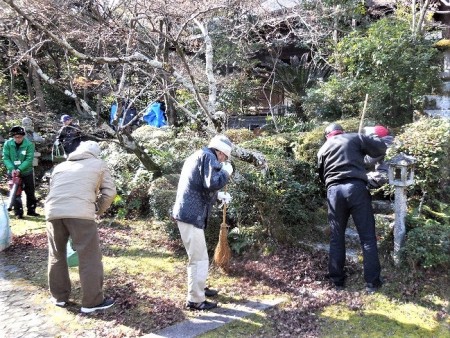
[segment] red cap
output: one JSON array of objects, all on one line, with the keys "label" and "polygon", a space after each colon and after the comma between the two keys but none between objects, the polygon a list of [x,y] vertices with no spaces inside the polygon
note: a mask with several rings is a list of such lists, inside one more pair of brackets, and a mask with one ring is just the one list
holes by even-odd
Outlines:
[{"label": "red cap", "polygon": [[378,125],[374,127],[374,133],[379,137],[384,137],[388,135],[389,135],[389,133],[388,129],[383,126],[379,125]]}]

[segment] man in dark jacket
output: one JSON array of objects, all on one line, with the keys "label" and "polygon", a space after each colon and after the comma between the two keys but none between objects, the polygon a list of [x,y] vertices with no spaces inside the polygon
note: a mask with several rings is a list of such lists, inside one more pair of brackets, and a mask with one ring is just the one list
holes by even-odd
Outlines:
[{"label": "man in dark jacket", "polygon": [[72,117],[68,115],[63,115],[61,118],[62,126],[58,133],[57,139],[55,142],[56,147],[60,143],[62,144],[66,155],[68,155],[76,149],[79,145],[81,141],[81,130],[79,126],[73,123]]},{"label": "man in dark jacket", "polygon": [[385,155],[386,145],[379,139],[360,134],[352,133],[346,134],[339,124],[333,123],[326,128],[325,132],[327,140],[318,153],[318,167],[320,179],[325,183],[327,190],[328,216],[331,232],[329,259],[329,276],[336,289],[343,289],[346,276],[344,270],[346,253],[345,248],[345,232],[349,216],[353,218],[360,240],[363,253],[364,275],[367,292],[375,292],[383,284],[379,274],[381,270],[378,253],[375,230],[375,223],[371,201],[371,197],[367,188],[367,178],[364,163],[365,154],[374,157]]},{"label": "man in dark jacket", "polygon": [[[209,260],[204,233],[211,208],[217,197],[218,190],[224,187],[233,171],[231,164],[227,161],[231,154],[232,143],[226,136],[218,135],[212,138],[208,146],[196,152],[187,158],[183,166],[178,185],[177,194],[172,215],[177,222],[180,233],[189,258],[188,269],[188,284],[187,307],[196,310],[207,310],[217,307],[216,303],[206,301],[205,289],[209,266]],[[230,196],[225,196],[222,192],[223,200],[229,200]]]},{"label": "man in dark jacket", "polygon": [[[27,214],[30,216],[40,216],[36,212],[36,203],[34,179],[33,166],[33,161],[35,149],[33,143],[26,138],[25,137],[26,131],[20,126],[14,126],[10,131],[11,138],[5,142],[3,149],[3,160],[7,170],[8,180],[12,180],[16,176],[20,177],[21,184],[20,191],[23,189],[25,191],[27,203]],[[15,215],[19,218],[23,218],[23,206],[21,196],[19,193],[15,198],[13,206]]]}]

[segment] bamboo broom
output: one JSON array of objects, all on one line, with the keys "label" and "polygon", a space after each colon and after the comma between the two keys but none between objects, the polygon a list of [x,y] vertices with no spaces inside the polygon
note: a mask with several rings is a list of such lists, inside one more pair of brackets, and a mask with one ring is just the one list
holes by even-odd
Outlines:
[{"label": "bamboo broom", "polygon": [[[226,223],[226,211],[227,205],[224,201],[223,210],[223,221],[220,227],[219,240],[214,253],[214,263],[219,267],[226,272],[229,270],[229,266],[231,257],[231,250],[228,241],[227,237],[228,233],[228,226]],[[226,193],[226,187],[225,190]]]}]

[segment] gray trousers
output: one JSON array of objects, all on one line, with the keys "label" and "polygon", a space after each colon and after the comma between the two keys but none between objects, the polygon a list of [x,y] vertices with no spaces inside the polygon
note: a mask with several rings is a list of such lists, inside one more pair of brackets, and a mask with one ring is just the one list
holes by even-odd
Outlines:
[{"label": "gray trousers", "polygon": [[49,251],[48,262],[48,273],[49,289],[52,296],[58,301],[68,301],[71,293],[71,284],[69,276],[66,253],[66,247],[69,236],[72,238],[73,248],[78,252],[79,260],[79,272],[82,294],[82,307],[93,307],[102,303],[104,299],[103,292],[103,267],[97,225],[94,220],[72,219],[66,218],[53,220],[47,222],[47,231]]}]

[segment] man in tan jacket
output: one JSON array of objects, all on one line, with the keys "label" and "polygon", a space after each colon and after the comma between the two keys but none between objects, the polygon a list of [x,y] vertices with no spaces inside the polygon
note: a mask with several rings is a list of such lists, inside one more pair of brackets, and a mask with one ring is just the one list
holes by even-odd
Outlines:
[{"label": "man in tan jacket", "polygon": [[115,185],[105,162],[99,158],[101,149],[96,142],[88,141],[81,143],[75,151],[71,153],[66,161],[57,165],[52,172],[49,193],[45,202],[45,211],[49,249],[48,273],[49,287],[53,304],[64,308],[68,303],[71,290],[71,285],[66,258],[66,247],[70,235],[74,249],[78,252],[79,260],[79,270],[82,293],[81,313],[88,313],[108,308],[114,304],[114,300],[103,296],[103,267],[96,221],[96,217],[102,215],[110,206],[116,194]]}]

